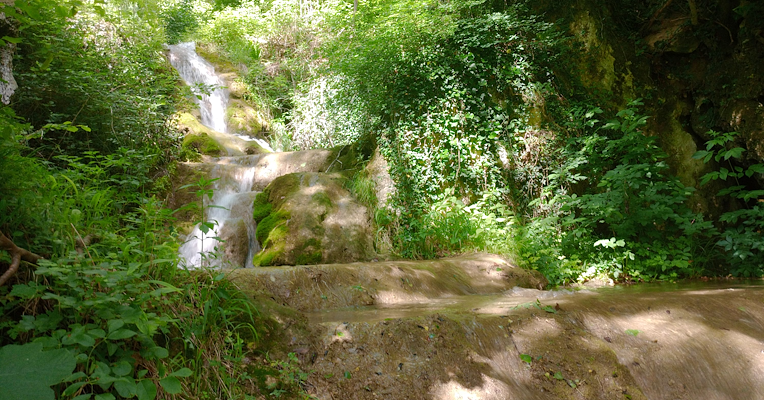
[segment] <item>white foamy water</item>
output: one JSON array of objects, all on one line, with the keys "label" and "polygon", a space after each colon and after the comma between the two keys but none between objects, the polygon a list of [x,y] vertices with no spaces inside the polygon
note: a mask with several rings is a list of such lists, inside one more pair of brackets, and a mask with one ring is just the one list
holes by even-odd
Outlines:
[{"label": "white foamy water", "polygon": [[[214,226],[205,233],[198,224],[178,251],[186,262],[186,266],[192,268],[203,266],[218,267],[223,265],[222,241],[237,241],[246,234],[249,248],[244,265],[231,265],[235,267],[251,267],[253,255],[260,249],[255,236],[256,226],[251,216],[254,193],[252,189],[256,168],[238,160],[232,162],[231,158],[224,158],[213,162],[214,166],[210,172],[209,179],[216,179],[211,188],[214,192],[212,199],[205,198],[205,210],[204,221]],[[195,52],[195,44],[191,42],[168,46],[170,62],[189,86],[202,85],[215,88],[209,94],[199,93],[196,100],[200,107],[202,124],[216,131],[223,133],[227,132],[225,117],[229,93],[224,87],[224,82],[215,72],[214,67]],[[243,223],[246,228],[246,233],[236,229]],[[235,168],[231,168],[231,164],[235,164]]]},{"label": "white foamy water", "polygon": [[206,126],[216,131],[226,133],[227,129],[225,118],[229,94],[222,79],[215,72],[214,66],[200,56],[195,51],[195,42],[188,42],[175,45],[168,45],[170,62],[187,84],[193,88],[201,85],[207,89],[214,88],[209,94],[193,89],[198,97],[194,99],[200,107],[201,115],[201,122]]}]

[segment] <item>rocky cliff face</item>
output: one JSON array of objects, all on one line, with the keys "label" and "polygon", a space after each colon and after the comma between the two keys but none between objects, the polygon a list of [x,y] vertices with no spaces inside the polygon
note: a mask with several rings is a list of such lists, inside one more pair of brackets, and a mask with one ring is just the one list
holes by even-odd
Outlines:
[{"label": "rocky cliff face", "polygon": [[[578,52],[572,65],[561,65],[557,75],[569,78],[566,84],[582,86],[605,107],[617,109],[633,98],[643,98],[651,118],[645,133],[659,137],[662,146],[669,156],[668,163],[685,185],[700,188],[692,200],[694,209],[717,214],[723,206],[715,203],[714,195],[719,188],[699,187],[700,177],[715,167],[690,158],[699,149],[705,147],[709,131],[739,132],[737,145],[747,148],[742,164],[752,164],[764,161],[764,73],[764,22],[760,17],[764,12],[764,3],[745,1],[650,1],[644,2],[585,0],[562,5],[557,2],[541,2],[533,7],[550,21],[567,30],[583,51]],[[761,186],[763,182],[750,182]]]}]

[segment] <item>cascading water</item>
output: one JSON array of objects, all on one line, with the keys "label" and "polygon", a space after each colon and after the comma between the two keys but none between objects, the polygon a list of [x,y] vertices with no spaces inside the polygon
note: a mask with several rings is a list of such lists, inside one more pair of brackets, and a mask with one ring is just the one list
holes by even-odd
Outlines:
[{"label": "cascading water", "polygon": [[215,73],[215,67],[196,53],[194,41],[168,46],[170,63],[176,69],[187,84],[193,88],[196,95],[196,101],[199,105],[201,113],[201,123],[217,132],[227,133],[227,127],[225,116],[229,95],[224,83]]},{"label": "cascading water", "polygon": [[[221,240],[245,234],[234,228],[243,224],[246,228],[248,238],[249,250],[243,265],[233,265],[237,267],[251,267],[253,254],[260,249],[255,237],[255,224],[251,217],[253,196],[257,193],[252,191],[256,167],[246,161],[254,156],[239,156],[237,157],[222,157],[212,161],[213,165],[210,172],[210,178],[215,180],[213,184],[214,195],[205,206],[204,220],[212,224],[212,228],[204,232],[201,225],[197,225],[179,250],[188,267],[211,266],[221,266],[223,262],[220,249]],[[169,60],[189,86],[195,87],[204,86],[203,90],[195,90],[197,94],[196,100],[200,108],[202,123],[209,128],[222,133],[228,132],[225,117],[229,94],[225,88],[223,80],[216,74],[213,66],[196,53],[194,42],[168,46]],[[228,226],[232,228],[228,235],[224,235]],[[227,148],[228,154],[232,154],[235,149]]]}]

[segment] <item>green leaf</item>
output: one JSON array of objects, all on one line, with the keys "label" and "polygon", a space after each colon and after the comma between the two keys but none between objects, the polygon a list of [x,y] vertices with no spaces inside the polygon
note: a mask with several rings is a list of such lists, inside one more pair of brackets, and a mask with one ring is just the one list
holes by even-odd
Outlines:
[{"label": "green leaf", "polygon": [[563,380],[564,378],[560,371],[554,373],[554,378],[558,380]]},{"label": "green leaf", "polygon": [[18,44],[22,42],[22,39],[20,38],[16,38],[7,36],[3,36],[2,39],[5,41],[10,42],[8,43]]},{"label": "green leaf", "polygon": [[170,374],[170,376],[181,377],[188,377],[192,375],[193,375],[193,371],[191,369],[187,368],[182,368]]},{"label": "green leaf", "polygon": [[132,367],[130,363],[127,361],[119,361],[112,367],[112,371],[115,375],[119,377],[127,375],[132,371]]},{"label": "green leaf", "polygon": [[709,151],[701,150],[693,154],[692,157],[694,159],[702,159],[708,155],[708,154],[712,152]]},{"label": "green leaf", "polygon": [[739,158],[745,150],[745,149],[738,147],[731,149],[723,153],[724,155],[724,159],[727,160],[730,158]]},{"label": "green leaf", "polygon": [[108,394],[99,394],[95,396],[95,400],[115,400],[116,398],[112,394]]},{"label": "green leaf", "polygon": [[121,378],[114,382],[114,387],[117,392],[121,396],[125,398],[131,398],[137,395],[138,387],[135,382],[130,376],[125,378]]},{"label": "green leaf", "polygon": [[117,330],[125,325],[125,321],[120,319],[118,319],[108,320],[107,325],[109,333],[115,332]]},{"label": "green leaf", "polygon": [[156,346],[148,350],[155,357],[158,359],[162,359],[168,357],[169,353],[167,349],[166,349],[162,347]]},{"label": "green leaf", "polygon": [[182,392],[182,387],[180,382],[177,378],[172,376],[167,377],[160,380],[160,384],[168,394],[177,394]]},{"label": "green leaf", "polygon": [[157,393],[157,389],[155,384],[151,380],[145,379],[137,383],[136,393],[138,400],[155,400]]},{"label": "green leaf", "polygon": [[71,375],[76,365],[75,357],[69,351],[62,349],[50,351],[42,351],[43,345],[39,343],[31,343],[23,345],[10,345],[0,348],[0,399],[29,400],[54,400],[54,393],[50,386],[61,382]]},{"label": "green leaf", "polygon": [[137,334],[136,332],[128,329],[118,329],[118,330],[111,333],[107,336],[107,339],[112,340],[120,340],[129,338]]},{"label": "green leaf", "polygon": [[636,337],[640,332],[639,330],[633,329],[627,329],[626,332],[628,334]]},{"label": "green leaf", "polygon": [[35,284],[35,287],[25,284],[18,284],[13,286],[13,288],[10,293],[11,296],[15,296],[24,299],[30,299],[37,296],[38,291]]},{"label": "green leaf", "polygon": [[524,362],[531,364],[532,362],[533,361],[531,356],[526,354],[520,354],[520,359]]}]

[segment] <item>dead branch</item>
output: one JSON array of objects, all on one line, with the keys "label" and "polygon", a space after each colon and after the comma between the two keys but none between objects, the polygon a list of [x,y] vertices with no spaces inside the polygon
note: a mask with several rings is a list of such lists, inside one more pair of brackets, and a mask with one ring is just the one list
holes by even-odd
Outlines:
[{"label": "dead branch", "polygon": [[0,276],[0,286],[4,285],[17,271],[22,260],[31,263],[36,263],[42,257],[28,251],[28,250],[20,248],[10,239],[0,232],[0,250],[4,250],[10,253],[12,260],[8,270]]}]

